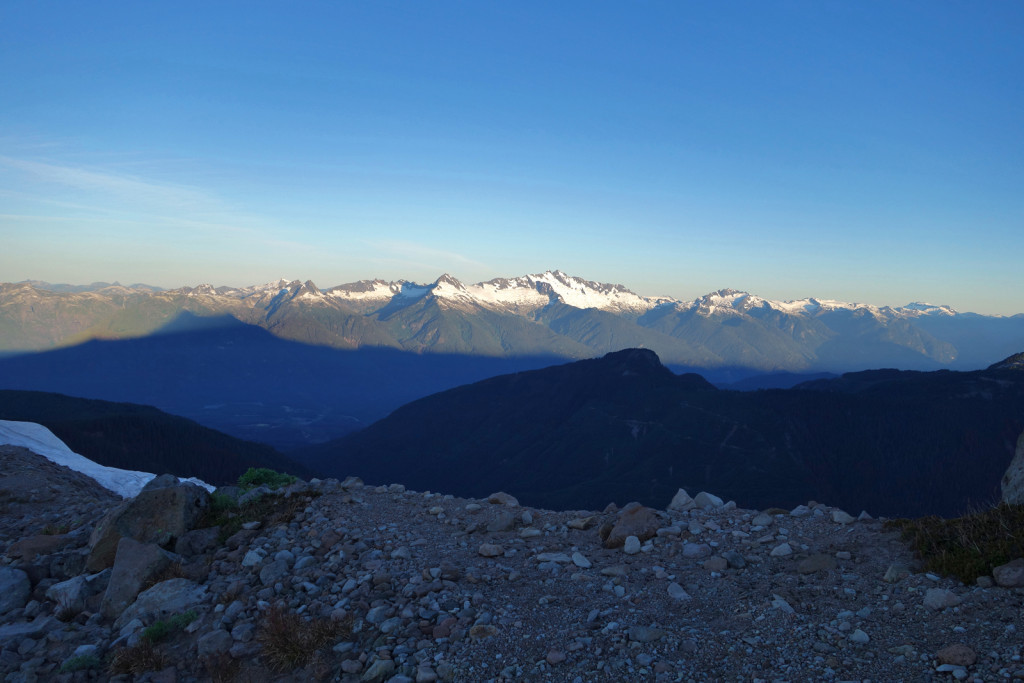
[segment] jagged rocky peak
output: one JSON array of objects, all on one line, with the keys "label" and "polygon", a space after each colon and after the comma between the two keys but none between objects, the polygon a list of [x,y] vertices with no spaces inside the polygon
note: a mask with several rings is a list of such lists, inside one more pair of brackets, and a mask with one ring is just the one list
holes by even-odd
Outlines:
[{"label": "jagged rocky peak", "polygon": [[467,290],[466,286],[456,278],[447,273],[445,273],[436,280],[430,288],[430,294],[441,299],[448,299],[469,300],[474,298]]}]

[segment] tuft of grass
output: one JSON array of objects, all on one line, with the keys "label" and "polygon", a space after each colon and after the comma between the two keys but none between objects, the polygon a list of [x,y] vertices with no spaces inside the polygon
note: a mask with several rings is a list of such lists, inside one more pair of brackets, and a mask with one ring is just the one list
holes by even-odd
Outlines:
[{"label": "tuft of grass", "polygon": [[264,485],[274,490],[293,483],[298,479],[295,476],[284,473],[280,473],[268,468],[249,468],[246,472],[239,477],[238,482],[239,487],[248,490]]},{"label": "tuft of grass", "polygon": [[58,524],[48,523],[39,531],[43,535],[60,535],[67,534],[72,528],[70,524],[66,523]]},{"label": "tuft of grass", "polygon": [[60,666],[59,673],[72,673],[89,669],[99,668],[103,662],[95,655],[78,655],[68,659]]},{"label": "tuft of grass", "polygon": [[195,610],[191,610],[173,616],[165,620],[160,620],[145,629],[142,635],[142,639],[152,644],[160,641],[176,631],[183,629],[196,619],[198,615]]},{"label": "tuft of grass", "polygon": [[232,683],[239,679],[240,662],[232,657],[227,653],[222,653],[219,655],[205,657],[201,663],[207,674],[211,683]]},{"label": "tuft of grass", "polygon": [[283,672],[305,667],[314,660],[318,650],[326,645],[351,632],[351,621],[337,622],[327,619],[305,619],[300,615],[287,611],[282,607],[275,605],[266,613],[258,636],[262,646],[262,656],[267,666],[274,671]]},{"label": "tuft of grass", "polygon": [[116,651],[111,658],[109,665],[109,671],[113,674],[128,674],[137,676],[150,671],[162,670],[168,666],[169,661],[165,655],[154,647],[153,643],[144,638],[136,646],[121,648]]},{"label": "tuft of grass", "polygon": [[989,575],[994,568],[1024,555],[1024,505],[1001,504],[993,508],[971,512],[961,517],[949,519],[932,516],[915,519],[894,519],[887,522],[886,527],[900,530],[903,540],[907,542],[922,561],[925,569],[942,575],[953,576],[966,584],[973,583],[978,577]]}]

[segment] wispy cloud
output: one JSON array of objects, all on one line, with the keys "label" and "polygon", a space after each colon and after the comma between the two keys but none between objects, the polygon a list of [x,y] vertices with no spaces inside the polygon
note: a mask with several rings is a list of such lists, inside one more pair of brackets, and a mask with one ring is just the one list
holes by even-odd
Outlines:
[{"label": "wispy cloud", "polygon": [[208,211],[225,210],[225,205],[214,196],[197,188],[153,181],[135,176],[111,173],[107,171],[14,158],[0,155],[0,164],[44,183],[113,196],[123,201],[128,201],[135,205],[148,205],[154,208]]},{"label": "wispy cloud", "polygon": [[425,268],[445,270],[456,266],[460,266],[476,270],[489,271],[489,267],[485,264],[459,253],[413,242],[401,240],[365,240],[366,244],[373,249],[382,260],[390,260],[386,257],[403,262],[412,263]]}]

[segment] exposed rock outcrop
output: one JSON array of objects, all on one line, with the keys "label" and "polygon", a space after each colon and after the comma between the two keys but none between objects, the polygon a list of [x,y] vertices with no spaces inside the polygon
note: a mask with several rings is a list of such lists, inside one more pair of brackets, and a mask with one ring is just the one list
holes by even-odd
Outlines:
[{"label": "exposed rock outcrop", "polygon": [[1024,431],[1018,439],[1014,458],[1012,460],[1001,480],[1002,502],[1017,505],[1024,505]]},{"label": "exposed rock outcrop", "polygon": [[119,543],[124,536],[139,542],[167,546],[192,529],[209,505],[210,495],[204,488],[190,483],[180,483],[159,477],[148,485],[134,498],[126,500],[105,516],[94,529],[89,543],[90,551],[86,566],[87,571],[94,572],[113,566]]}]

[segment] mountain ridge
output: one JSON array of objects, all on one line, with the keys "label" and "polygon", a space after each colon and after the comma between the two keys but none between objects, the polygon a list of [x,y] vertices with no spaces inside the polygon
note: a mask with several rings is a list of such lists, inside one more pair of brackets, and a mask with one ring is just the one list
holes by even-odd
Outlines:
[{"label": "mountain ridge", "polygon": [[718,390],[698,375],[673,375],[650,350],[633,349],[557,366],[496,377],[413,401],[362,431],[292,455],[332,476],[355,474],[372,483],[400,482],[410,487],[474,496],[485,490],[506,490],[526,502],[556,509],[599,508],[610,500],[621,504],[634,499],[650,506],[678,489],[714,491],[744,506],[794,505],[807,500],[830,500],[847,509],[857,506],[886,515],[961,514],[972,505],[984,505],[998,498],[999,480],[1013,456],[1017,436],[1024,427],[1024,374],[1005,363],[973,372],[874,370],[806,382],[794,388],[746,392]]},{"label": "mountain ridge", "polygon": [[246,287],[218,287],[208,284],[162,291],[113,285],[81,291],[53,291],[28,282],[0,284],[0,351],[38,350],[76,344],[89,339],[125,338],[150,334],[184,311],[202,316],[231,315],[242,322],[263,327],[281,338],[338,348],[387,347],[411,351],[506,356],[549,354],[575,360],[629,347],[650,347],[667,363],[694,367],[746,367],[758,372],[837,372],[889,366],[911,369],[981,368],[1024,345],[1024,315],[1001,317],[956,312],[949,307],[918,303],[896,308],[813,298],[782,302],[731,289],[721,289],[688,302],[664,297],[644,297],[619,284],[598,283],[551,269],[543,273],[465,284],[446,273],[427,285],[406,281],[366,280],[323,289],[311,281],[285,280]]}]

